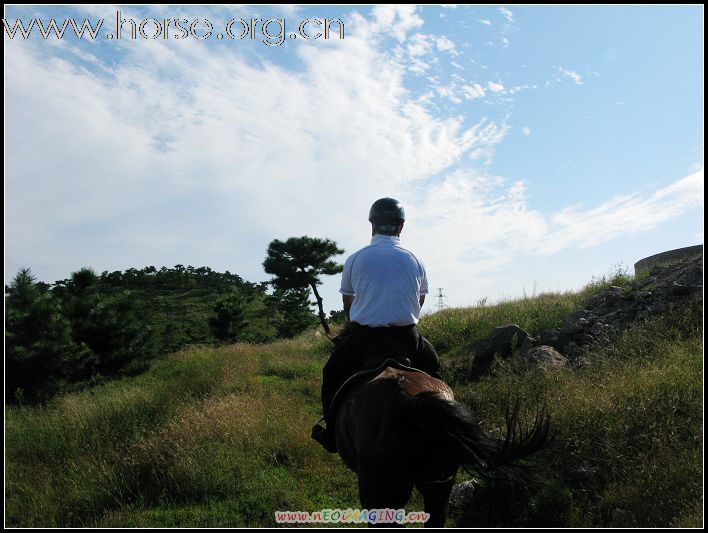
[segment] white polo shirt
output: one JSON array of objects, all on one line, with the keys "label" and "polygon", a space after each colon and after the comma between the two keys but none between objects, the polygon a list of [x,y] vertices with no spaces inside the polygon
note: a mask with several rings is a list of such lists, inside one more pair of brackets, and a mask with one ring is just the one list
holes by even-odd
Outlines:
[{"label": "white polo shirt", "polygon": [[428,293],[428,284],[424,265],[412,252],[401,247],[399,237],[376,234],[373,238],[370,245],[354,253],[346,260],[343,271],[340,293],[355,296],[350,312],[350,321],[372,327],[403,326],[418,323],[420,313],[419,297]]}]

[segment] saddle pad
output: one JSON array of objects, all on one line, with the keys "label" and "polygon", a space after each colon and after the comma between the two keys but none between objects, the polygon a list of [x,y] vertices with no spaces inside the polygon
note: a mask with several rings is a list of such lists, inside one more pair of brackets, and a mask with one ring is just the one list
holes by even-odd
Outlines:
[{"label": "saddle pad", "polygon": [[381,364],[374,368],[360,370],[345,381],[335,394],[329,409],[329,419],[333,425],[336,418],[336,414],[340,404],[349,389],[354,385],[364,380],[368,377],[373,377],[382,372],[385,368],[390,367],[402,370],[421,373],[428,375],[427,373],[419,369],[406,365],[395,359],[391,358],[387,358]]}]

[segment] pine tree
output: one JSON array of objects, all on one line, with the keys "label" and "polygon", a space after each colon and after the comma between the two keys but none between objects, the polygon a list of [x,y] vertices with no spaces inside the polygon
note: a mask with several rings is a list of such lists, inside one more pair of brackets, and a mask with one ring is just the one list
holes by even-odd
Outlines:
[{"label": "pine tree", "polygon": [[213,310],[216,315],[210,318],[209,323],[213,334],[217,339],[227,342],[234,342],[238,340],[242,334],[247,324],[245,317],[245,313],[247,302],[244,296],[239,291],[234,291],[219,299],[214,305]]},{"label": "pine tree", "polygon": [[32,402],[47,399],[60,390],[65,383],[73,379],[87,361],[89,354],[85,351],[78,348],[71,338],[69,322],[61,315],[59,304],[48,291],[37,284],[29,269],[21,269],[13,279],[6,292],[6,323],[5,340],[6,344],[5,375],[5,401],[20,401],[26,400]]},{"label": "pine tree", "polygon": [[88,348],[95,354],[97,362],[95,370],[105,376],[114,376],[129,367],[139,370],[152,355],[151,329],[142,322],[135,303],[130,291],[126,290],[111,294],[106,294],[100,290],[99,277],[90,269],[84,268],[72,274],[63,291],[63,308],[65,315],[71,324],[72,336],[75,342]]},{"label": "pine tree", "polygon": [[267,256],[263,264],[266,273],[276,276],[271,282],[276,289],[282,290],[311,288],[316,299],[319,310],[320,321],[328,336],[330,332],[323,309],[322,300],[316,287],[321,284],[319,277],[323,275],[333,275],[341,272],[344,267],[331,260],[332,256],[344,253],[333,241],[304,236],[290,238],[286,241],[273,240],[268,247]]},{"label": "pine tree", "polygon": [[267,298],[267,304],[270,314],[270,323],[276,330],[278,337],[283,338],[290,338],[300,333],[317,322],[310,308],[309,291],[306,287],[298,289],[276,289],[273,294]]}]

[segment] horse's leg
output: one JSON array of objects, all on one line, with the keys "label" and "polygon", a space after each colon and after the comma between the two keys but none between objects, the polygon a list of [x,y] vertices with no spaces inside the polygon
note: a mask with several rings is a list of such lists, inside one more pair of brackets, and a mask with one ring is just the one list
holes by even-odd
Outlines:
[{"label": "horse's leg", "polygon": [[[411,496],[413,487],[413,481],[408,474],[388,468],[380,464],[366,468],[360,465],[358,475],[359,492],[362,508],[370,511],[374,509],[404,509]],[[405,527],[405,524],[387,523],[368,524],[371,527]]]},{"label": "horse's leg", "polygon": [[416,483],[416,487],[424,498],[424,502],[425,512],[430,515],[429,520],[425,523],[425,527],[444,527],[447,513],[450,494],[454,483],[454,474],[449,480],[440,482],[426,483]]}]

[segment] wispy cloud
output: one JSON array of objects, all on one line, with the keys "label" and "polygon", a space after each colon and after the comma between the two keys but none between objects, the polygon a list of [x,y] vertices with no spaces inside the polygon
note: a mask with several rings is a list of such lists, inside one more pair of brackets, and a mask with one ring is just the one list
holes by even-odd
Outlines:
[{"label": "wispy cloud", "polygon": [[418,219],[410,221],[407,237],[414,249],[434,251],[433,264],[439,279],[444,279],[447,287],[486,286],[488,292],[494,285],[495,276],[524,257],[547,256],[575,249],[585,249],[625,237],[649,232],[663,222],[703,205],[703,172],[692,174],[654,192],[646,191],[617,197],[592,208],[570,207],[547,213],[532,208],[529,202],[526,183],[522,181],[509,181],[501,177],[468,170],[459,170],[449,174],[442,180],[431,185],[412,207]]},{"label": "wispy cloud", "polygon": [[548,236],[542,240],[539,249],[543,254],[553,254],[567,247],[588,248],[624,236],[634,235],[647,232],[655,228],[660,224],[690,209],[703,205],[704,188],[703,183],[703,171],[699,171],[685,177],[666,187],[659,189],[652,193],[640,192],[628,195],[620,195],[593,208],[568,207],[551,216],[549,221],[550,231]]},{"label": "wispy cloud", "polygon": [[418,14],[416,6],[412,5],[396,5],[382,4],[374,7],[373,12],[373,20],[371,29],[378,32],[390,33],[400,42],[406,40],[408,33],[422,26],[424,21]]},{"label": "wispy cloud", "polygon": [[476,83],[471,85],[468,85],[463,88],[465,97],[468,99],[484,98],[485,94],[485,89],[481,86]]},{"label": "wispy cloud", "polygon": [[557,67],[558,71],[565,77],[572,79],[577,85],[583,85],[583,80],[581,75],[574,71],[569,70],[561,67]]},{"label": "wispy cloud", "polygon": [[509,9],[504,7],[500,7],[499,10],[506,20],[510,23],[514,22],[513,15],[513,14]]},{"label": "wispy cloud", "polygon": [[498,93],[504,91],[504,85],[501,83],[491,82],[490,80],[487,85],[488,90],[494,92]]},{"label": "wispy cloud", "polygon": [[456,47],[454,42],[444,36],[443,36],[436,39],[436,43],[438,50],[448,53],[453,56],[457,56],[458,52],[456,51]]}]

